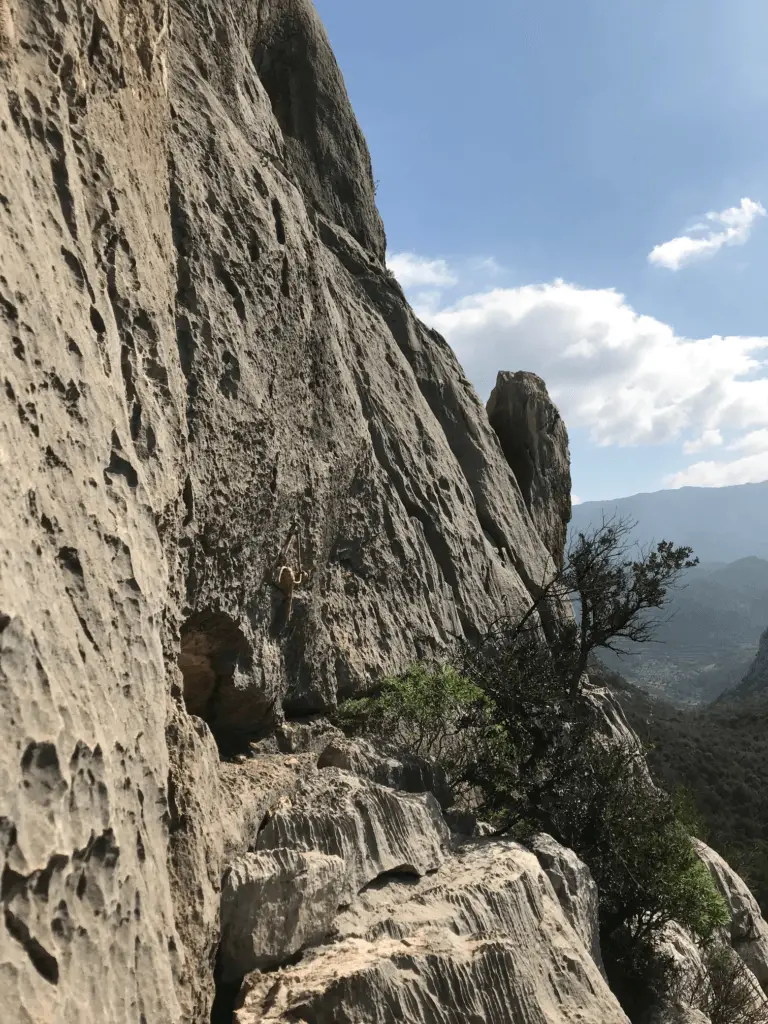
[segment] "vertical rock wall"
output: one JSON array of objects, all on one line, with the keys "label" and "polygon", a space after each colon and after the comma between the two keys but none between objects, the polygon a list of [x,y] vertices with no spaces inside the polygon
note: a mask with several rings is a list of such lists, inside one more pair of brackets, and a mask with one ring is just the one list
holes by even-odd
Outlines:
[{"label": "vertical rock wall", "polygon": [[[476,395],[444,341],[418,323],[383,264],[384,235],[374,202],[369,157],[322,28],[308,0],[161,3],[148,0],[0,0],[0,708],[4,741],[0,758],[0,840],[4,866],[0,931],[0,1002],[18,1021],[201,1022],[210,1016],[222,875],[228,850],[246,848],[252,821],[280,787],[268,770],[247,800],[220,753],[270,729],[284,717],[320,711],[375,677],[525,604],[552,566],[550,554]],[[280,569],[299,570],[298,540],[308,576],[291,596],[274,585]]]}]

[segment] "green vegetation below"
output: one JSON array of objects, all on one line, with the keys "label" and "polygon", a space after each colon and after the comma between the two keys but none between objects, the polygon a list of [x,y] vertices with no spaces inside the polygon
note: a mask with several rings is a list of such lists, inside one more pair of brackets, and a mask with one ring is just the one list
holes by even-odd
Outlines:
[{"label": "green vegetation below", "polygon": [[596,664],[589,672],[596,681],[610,685],[620,700],[630,725],[648,747],[647,759],[653,778],[670,791],[680,793],[694,808],[699,820],[698,835],[719,852],[750,886],[764,913],[768,914],[768,697],[739,701],[723,699],[701,710],[683,710],[648,695],[616,674]]}]

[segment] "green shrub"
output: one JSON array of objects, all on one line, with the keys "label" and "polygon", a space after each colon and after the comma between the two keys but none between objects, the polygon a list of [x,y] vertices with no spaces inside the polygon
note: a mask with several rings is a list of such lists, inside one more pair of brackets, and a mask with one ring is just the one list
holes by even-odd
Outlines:
[{"label": "green shrub", "polygon": [[[669,982],[672,963],[659,953],[658,940],[665,925],[674,920],[703,940],[728,920],[727,908],[695,852],[684,821],[683,808],[651,783],[641,749],[607,740],[600,730],[604,717],[598,705],[580,690],[590,652],[623,639],[650,639],[644,612],[662,606],[668,589],[691,561],[690,550],[664,542],[634,558],[627,551],[628,525],[619,521],[577,538],[564,565],[521,618],[501,617],[484,635],[474,640],[457,642],[449,664],[415,664],[399,676],[385,679],[375,695],[341,704],[337,717],[345,728],[371,734],[391,750],[432,760],[444,771],[449,785],[501,830],[522,838],[544,830],[582,857],[597,881],[603,956],[616,992],[633,1014],[647,1008]],[[578,597],[578,625],[560,615],[564,599]]]},{"label": "green shrub", "polygon": [[678,994],[681,1001],[702,1011],[712,1024],[768,1024],[768,1004],[757,982],[738,955],[728,946],[712,944],[704,949],[702,957],[703,970],[694,970],[684,977],[678,987]]},{"label": "green shrub", "polygon": [[490,700],[485,693],[450,665],[440,664],[416,663],[400,675],[385,678],[374,696],[344,701],[337,710],[337,722],[348,731],[372,734],[384,746],[398,755],[423,758],[437,765],[445,773],[446,782],[460,797],[468,791],[472,765],[478,762],[489,763],[493,758],[492,748],[502,742],[499,728],[492,721]]}]

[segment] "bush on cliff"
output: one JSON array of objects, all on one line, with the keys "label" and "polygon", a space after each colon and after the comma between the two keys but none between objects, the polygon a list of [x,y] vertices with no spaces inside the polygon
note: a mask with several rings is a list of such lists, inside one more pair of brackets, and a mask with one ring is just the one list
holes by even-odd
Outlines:
[{"label": "bush on cliff", "polygon": [[[451,660],[443,664],[419,664],[383,682],[375,695],[341,705],[338,718],[348,728],[371,732],[392,750],[429,757],[439,764],[449,780],[498,830],[523,839],[535,831],[548,831],[586,861],[598,884],[604,959],[615,991],[633,1013],[647,1005],[665,982],[668,966],[656,952],[656,941],[665,925],[673,919],[704,940],[727,919],[727,911],[708,873],[698,861],[690,839],[669,795],[651,785],[640,748],[602,735],[600,707],[580,687],[590,652],[626,639],[651,639],[643,611],[663,605],[667,590],[691,561],[690,550],[664,542],[632,559],[626,543],[628,526],[620,521],[577,538],[562,569],[518,621],[503,616],[480,639],[457,641]],[[577,620],[571,623],[554,613],[568,597],[578,600]]]},{"label": "bush on cliff", "polygon": [[768,1024],[768,1006],[756,980],[739,956],[728,946],[713,943],[704,949],[702,957],[702,969],[693,969],[678,981],[676,995],[685,1004],[699,1009],[712,1024]]},{"label": "bush on cliff", "polygon": [[337,722],[348,731],[371,735],[395,754],[407,757],[415,756],[429,760],[441,769],[448,785],[462,804],[466,802],[474,763],[491,763],[504,748],[502,730],[495,722],[492,702],[484,691],[448,663],[416,663],[400,675],[384,678],[373,696],[344,701],[337,710]]}]

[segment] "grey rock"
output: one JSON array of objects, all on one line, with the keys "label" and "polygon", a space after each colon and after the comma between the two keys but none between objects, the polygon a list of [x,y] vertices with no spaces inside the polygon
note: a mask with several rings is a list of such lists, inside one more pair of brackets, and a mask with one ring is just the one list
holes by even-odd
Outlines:
[{"label": "grey rock", "polygon": [[[202,713],[219,738],[271,728],[283,709],[292,716],[321,712],[383,673],[443,647],[452,634],[483,628],[505,603],[520,609],[548,572],[549,559],[484,410],[447,345],[418,322],[382,263],[362,143],[328,43],[307,0],[277,0],[266,5],[216,6],[178,3],[169,79],[174,112],[169,182],[176,269],[174,301],[183,384],[188,478],[180,480],[186,504],[182,569],[190,613],[182,633],[202,645],[200,621],[215,631],[217,671]],[[298,568],[298,548],[283,551],[295,520],[309,579],[294,592],[290,617],[285,596],[272,585],[279,562]],[[329,119],[318,127],[303,123],[312,108]],[[228,643],[221,647],[223,616],[228,616]],[[345,173],[358,180],[359,190],[344,187]]]},{"label": "grey rock", "polygon": [[334,941],[307,952],[298,965],[286,967],[268,976],[257,974],[247,977],[235,1019],[240,1024],[289,1022],[298,1015],[321,1024],[390,1024],[394,1021],[428,1021],[432,1024],[464,1024],[468,1021],[517,1021],[529,1024],[599,1021],[603,1024],[626,1024],[626,1018],[576,932],[570,926],[548,880],[533,854],[511,841],[494,841],[470,845],[430,877],[411,881],[393,881],[367,890],[337,921]]},{"label": "grey rock", "polygon": [[258,835],[255,846],[257,852],[285,849],[306,852],[317,852],[342,858],[346,871],[341,902],[349,902],[366,885],[383,875],[393,872],[421,875],[437,869],[446,857],[449,834],[436,799],[430,794],[404,794],[334,768],[327,768],[301,780],[294,794],[281,800],[272,811]]},{"label": "grey rock", "polygon": [[[446,343],[418,322],[383,265],[384,236],[375,208],[368,156],[325,35],[309,0],[135,1],[129,9],[117,0],[0,0],[0,336],[4,378],[0,396],[0,700],[4,729],[0,768],[2,865],[11,884],[0,930],[0,1004],[19,1022],[203,1022],[210,1018],[222,874],[279,795],[292,792],[293,767],[272,765],[260,782],[246,754],[247,741],[272,732],[287,715],[319,713],[376,678],[487,624],[506,602],[513,611],[526,605],[553,564],[480,402]],[[439,866],[442,832],[434,800],[388,796],[379,801],[408,830],[425,831],[418,865],[412,838],[386,839],[380,865]],[[310,578],[288,599],[272,582],[281,564],[298,570],[298,549],[283,550],[296,521]],[[220,764],[220,749],[246,756],[245,762]],[[359,879],[379,868],[374,858],[358,864]],[[241,772],[246,800],[231,776]]]},{"label": "grey rock", "polygon": [[340,857],[313,852],[302,853],[291,850],[277,850],[269,853],[244,855],[232,865],[225,876],[221,901],[221,931],[220,962],[224,981],[234,980],[257,968],[268,968],[284,962],[295,953],[324,939],[338,910],[346,879],[345,863]]},{"label": "grey rock", "polygon": [[448,786],[443,773],[439,767],[422,758],[414,756],[396,757],[383,752],[370,743],[361,739],[351,740],[339,734],[333,738],[321,752],[318,761],[318,767],[338,767],[373,781],[405,792],[420,793],[431,792],[443,808],[450,808],[454,801],[454,794]]},{"label": "grey rock", "polygon": [[588,868],[574,852],[560,845],[552,836],[543,833],[534,837],[530,846],[548,877],[567,919],[581,939],[601,973],[605,976],[600,944],[598,892],[596,884]]},{"label": "grey rock", "polygon": [[571,480],[567,429],[557,409],[549,397],[544,381],[533,373],[500,371],[487,404],[488,417],[500,440],[502,449],[519,485],[538,532],[555,560],[561,564],[566,540],[567,526],[571,518]]},{"label": "grey rock", "polygon": [[768,690],[768,628],[761,635],[758,650],[754,660],[740,684],[726,696],[751,697],[765,695]]},{"label": "grey rock", "polygon": [[328,43],[325,32],[313,5],[302,0],[273,1],[260,4],[245,4],[246,32],[250,29],[254,40],[253,61],[260,82],[269,97],[273,113],[281,132],[288,175],[298,183],[308,207],[321,211],[329,221],[341,225],[365,248],[380,260],[384,259],[386,244],[384,230],[375,202],[375,192],[368,147],[350,109],[342,76]]}]

